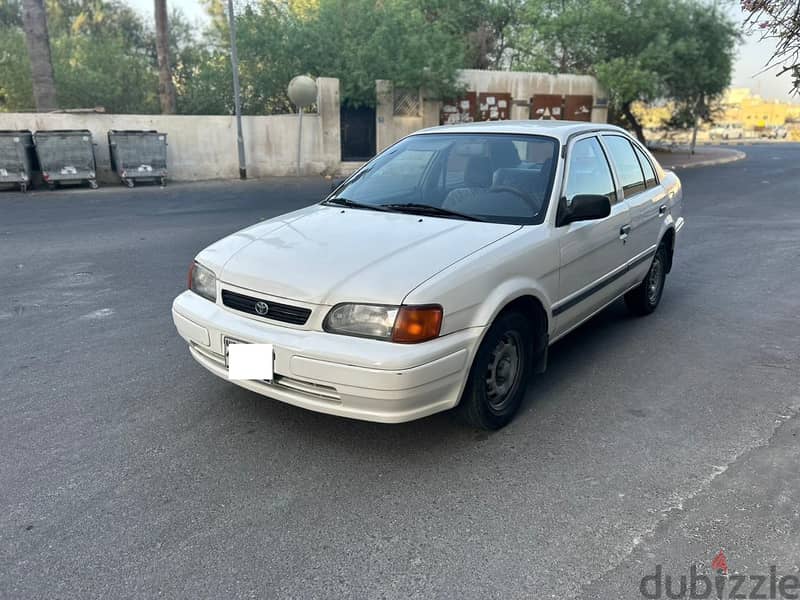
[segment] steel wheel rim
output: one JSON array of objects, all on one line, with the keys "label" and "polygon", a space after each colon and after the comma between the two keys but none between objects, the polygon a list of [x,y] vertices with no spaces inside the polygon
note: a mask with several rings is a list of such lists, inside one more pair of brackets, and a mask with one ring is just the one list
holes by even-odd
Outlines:
[{"label": "steel wheel rim", "polygon": [[515,331],[508,331],[500,339],[490,355],[485,378],[486,393],[489,406],[493,411],[500,411],[504,409],[514,395],[518,386],[521,372],[521,354],[522,344],[520,335]]},{"label": "steel wheel rim", "polygon": [[656,256],[650,270],[648,277],[647,290],[648,300],[651,305],[655,304],[657,301],[661,290],[663,277],[663,265],[660,256]]}]

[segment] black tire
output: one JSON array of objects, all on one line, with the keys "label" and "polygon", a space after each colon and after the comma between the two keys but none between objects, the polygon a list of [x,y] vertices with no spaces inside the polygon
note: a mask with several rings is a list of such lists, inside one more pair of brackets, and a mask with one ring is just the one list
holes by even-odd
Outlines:
[{"label": "black tire", "polygon": [[625,294],[625,302],[630,312],[637,316],[644,316],[653,312],[657,307],[662,297],[666,275],[667,261],[667,253],[663,244],[658,248],[645,278],[637,287]]},{"label": "black tire", "polygon": [[532,365],[533,332],[528,319],[516,311],[500,315],[490,328],[483,340],[474,359],[458,409],[462,419],[472,426],[486,430],[496,430],[508,424],[517,412],[525,394]]}]

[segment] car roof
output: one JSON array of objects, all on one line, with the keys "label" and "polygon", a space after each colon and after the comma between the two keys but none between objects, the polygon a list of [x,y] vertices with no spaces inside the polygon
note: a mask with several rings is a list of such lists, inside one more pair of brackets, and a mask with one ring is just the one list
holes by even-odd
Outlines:
[{"label": "car roof", "polygon": [[579,121],[551,120],[506,120],[504,121],[492,121],[445,125],[428,128],[416,132],[411,135],[419,135],[435,133],[494,133],[540,135],[545,135],[558,138],[563,142],[575,135],[596,131],[606,131],[627,134],[623,129],[612,125]]}]

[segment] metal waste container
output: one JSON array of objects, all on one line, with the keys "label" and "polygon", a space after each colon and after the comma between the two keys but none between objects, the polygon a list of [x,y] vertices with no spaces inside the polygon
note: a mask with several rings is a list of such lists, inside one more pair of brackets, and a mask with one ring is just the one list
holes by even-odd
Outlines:
[{"label": "metal waste container", "polygon": [[49,131],[36,131],[33,135],[35,147],[42,173],[42,178],[52,190],[57,183],[87,181],[92,189],[97,188],[95,155],[91,132],[87,130],[53,130]]},{"label": "metal waste container", "polygon": [[31,131],[0,131],[0,184],[7,184],[18,185],[21,191],[25,192],[31,184],[33,173],[36,167],[36,159],[33,146],[33,140]]},{"label": "metal waste container", "polygon": [[136,179],[158,181],[162,186],[166,185],[167,169],[167,147],[166,134],[151,130],[109,130],[108,135],[111,164],[112,168],[128,187],[133,187]]}]

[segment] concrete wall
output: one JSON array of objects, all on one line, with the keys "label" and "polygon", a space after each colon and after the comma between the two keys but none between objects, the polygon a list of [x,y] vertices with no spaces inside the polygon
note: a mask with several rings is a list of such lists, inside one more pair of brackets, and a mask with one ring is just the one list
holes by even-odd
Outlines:
[{"label": "concrete wall", "polygon": [[[394,89],[393,82],[388,80],[376,80],[376,89],[377,102],[376,109],[376,145],[379,152],[398,140],[416,131],[425,127],[423,115],[415,116],[402,116],[394,114]],[[438,124],[438,108],[437,111],[437,121],[434,125]],[[424,106],[422,112],[424,113]]]},{"label": "concrete wall", "polygon": [[[529,119],[529,107],[521,105],[529,102],[531,97],[538,94],[579,95],[592,95],[595,100],[591,117],[592,122],[607,122],[606,93],[593,76],[583,75],[552,74],[529,72],[489,71],[468,69],[460,72],[459,78],[469,91],[498,93],[503,92],[512,94],[512,119]],[[603,104],[598,106],[598,99]]]},{"label": "concrete wall", "polygon": [[[606,94],[595,78],[587,75],[552,75],[543,73],[475,70],[460,70],[459,79],[466,89],[478,93],[510,93],[512,97],[511,118],[517,120],[528,120],[530,112],[529,101],[536,94],[579,95],[592,95],[595,102],[591,114],[591,122],[607,122]],[[442,102],[428,97],[422,92],[421,115],[413,117],[394,115],[394,93],[392,81],[378,80],[376,84],[377,103],[376,112],[376,145],[379,152],[403,137],[417,130],[438,125]]]},{"label": "concrete wall", "polygon": [[[107,135],[109,129],[154,129],[167,134],[169,180],[193,180],[239,178],[235,118],[230,116],[125,115],[86,113],[0,113],[0,129],[89,129],[93,135],[98,166],[98,178],[102,181],[116,181],[116,176],[111,173]],[[296,174],[298,131],[297,114],[243,117],[243,131],[248,175],[254,177]],[[330,78],[319,78],[318,113],[303,115],[303,174],[335,173],[340,165],[339,80]]]}]

